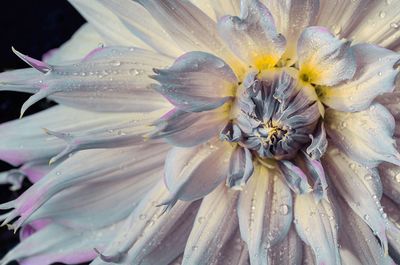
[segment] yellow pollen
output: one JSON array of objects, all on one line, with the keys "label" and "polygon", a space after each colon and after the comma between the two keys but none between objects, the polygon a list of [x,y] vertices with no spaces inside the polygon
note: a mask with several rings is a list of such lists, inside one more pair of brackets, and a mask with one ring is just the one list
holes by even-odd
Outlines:
[{"label": "yellow pollen", "polygon": [[315,83],[320,78],[321,74],[315,67],[305,65],[303,66],[302,66],[299,72],[299,80],[300,80],[306,83]]},{"label": "yellow pollen", "polygon": [[278,57],[271,55],[257,55],[259,56],[254,56],[253,63],[259,71],[260,70],[269,69],[274,67],[279,59]]}]

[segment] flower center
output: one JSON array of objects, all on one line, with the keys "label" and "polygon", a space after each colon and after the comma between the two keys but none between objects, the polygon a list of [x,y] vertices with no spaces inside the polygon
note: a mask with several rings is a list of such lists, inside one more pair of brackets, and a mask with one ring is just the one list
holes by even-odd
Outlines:
[{"label": "flower center", "polygon": [[238,90],[238,97],[232,121],[221,133],[223,139],[232,142],[236,142],[240,145],[252,151],[261,158],[271,158],[279,160],[292,158],[296,155],[297,151],[311,141],[310,136],[314,131],[318,122],[320,115],[317,102],[309,96],[301,86],[301,82],[297,82],[296,80],[283,70],[273,70],[256,75],[249,75],[244,83]]}]

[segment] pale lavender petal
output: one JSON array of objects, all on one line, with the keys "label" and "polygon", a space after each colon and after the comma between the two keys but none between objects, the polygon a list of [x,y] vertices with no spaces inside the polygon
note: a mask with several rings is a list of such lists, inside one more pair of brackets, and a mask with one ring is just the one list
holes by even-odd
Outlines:
[{"label": "pale lavender petal", "polygon": [[151,76],[161,84],[153,87],[168,99],[175,106],[185,111],[196,112],[210,110],[219,107],[231,99],[234,94],[234,89],[237,85],[238,80],[235,74],[230,67],[221,59],[211,54],[200,52],[189,52],[178,58],[170,68],[162,70],[158,68],[154,70],[156,75]]},{"label": "pale lavender petal", "polygon": [[211,111],[197,113],[191,112],[187,112],[174,108],[154,123],[157,128],[149,134],[149,137],[153,139],[164,138],[170,145],[181,147],[191,147],[205,142],[212,138],[216,137],[226,122],[229,113],[219,109]]},{"label": "pale lavender petal", "polygon": [[338,86],[332,87],[326,87],[320,88],[319,93],[321,101],[328,106],[339,111],[352,112],[359,111],[368,108],[377,96],[383,95],[378,98],[379,102],[385,103],[386,99],[392,101],[392,94],[381,95],[393,91],[395,87],[395,81],[399,72],[393,65],[400,59],[400,55],[390,50],[385,49],[378,46],[367,44],[359,44],[352,47],[357,63],[357,70],[353,79],[348,82]]},{"label": "pale lavender petal", "polygon": [[238,206],[239,225],[242,238],[248,245],[251,264],[262,265],[266,265],[268,260],[268,249],[278,244],[286,237],[292,222],[292,198],[290,190],[286,184],[282,181],[282,177],[276,169],[269,169],[259,165],[255,168],[255,172],[240,195]]},{"label": "pale lavender petal", "polygon": [[328,29],[314,26],[305,29],[299,39],[297,48],[300,79],[315,84],[332,86],[353,78],[357,67],[352,48],[350,48],[350,42],[337,39],[337,38],[330,33]]},{"label": "pale lavender petal", "polygon": [[246,243],[242,239],[238,228],[236,232],[231,236],[224,245],[218,254],[217,260],[215,264],[218,265],[226,265],[227,263],[231,265],[250,265],[249,260],[249,255]]},{"label": "pale lavender petal", "polygon": [[284,240],[280,243],[270,248],[270,251],[268,255],[268,265],[296,265],[301,264],[303,255],[302,242],[293,226],[292,226]]},{"label": "pale lavender petal", "polygon": [[0,173],[0,184],[3,185],[11,185],[10,188],[11,191],[15,191],[20,189],[22,186],[22,181],[23,181],[25,177],[23,173],[20,171],[16,169],[13,169],[8,171]]},{"label": "pale lavender petal", "polygon": [[303,153],[302,157],[304,162],[305,167],[308,171],[310,177],[312,178],[313,182],[313,191],[314,195],[317,200],[318,201],[322,199],[327,199],[327,192],[328,186],[326,178],[324,169],[320,161],[311,158],[307,155]]},{"label": "pale lavender petal", "polygon": [[[339,197],[338,200],[338,205],[340,205],[342,222],[344,225],[339,226],[340,236],[340,243],[345,249],[349,249],[359,261],[360,264],[365,265],[374,265],[378,264],[387,265],[395,265],[392,259],[382,247],[382,240],[380,243],[375,234],[365,222],[365,219],[359,216]],[[352,264],[344,264],[347,265],[354,265]]]},{"label": "pale lavender petal", "polygon": [[190,265],[194,264],[199,265],[203,265],[214,264],[218,258],[218,254],[222,247],[234,234],[237,228],[238,221],[236,215],[235,216],[238,194],[238,192],[230,190],[222,184],[211,193],[203,199],[194,224],[186,245],[183,258],[182,265]]},{"label": "pale lavender petal", "polygon": [[400,240],[399,242],[400,236],[400,210],[398,204],[399,206],[398,202],[397,204],[386,196],[384,196],[381,201],[382,204],[388,216],[389,228],[388,226],[387,234],[389,242],[389,245],[391,248],[390,254],[393,259],[398,263],[400,260]]},{"label": "pale lavender petal", "polygon": [[327,134],[339,148],[353,159],[358,162],[368,166],[375,166],[384,161],[400,165],[400,155],[396,149],[394,140],[392,137],[394,133],[395,125],[394,119],[389,111],[382,105],[375,103],[365,110],[353,113],[340,112],[332,109],[327,109],[325,118]]},{"label": "pale lavender petal", "polygon": [[241,0],[233,0],[229,1],[223,0],[211,0],[210,3],[215,11],[215,12],[217,19],[218,19],[228,14],[231,15],[239,16],[241,11],[240,8],[241,4]]},{"label": "pale lavender petal", "polygon": [[307,147],[306,152],[314,159],[319,159],[322,157],[326,150],[328,145],[328,141],[326,135],[325,127],[323,122],[322,121],[314,134],[315,135],[310,134],[311,142],[311,144]]},{"label": "pale lavender petal", "polygon": [[303,171],[298,167],[291,162],[286,160],[281,160],[278,164],[284,178],[287,184],[295,193],[300,194],[307,193],[311,191],[312,190],[308,182],[307,177]]},{"label": "pale lavender petal", "polygon": [[162,203],[170,207],[178,200],[192,201],[201,198],[209,193],[221,183],[226,177],[228,172],[229,160],[233,148],[227,143],[216,141],[212,141],[201,145],[190,148],[181,148],[175,147],[169,152],[165,162],[165,182],[170,192],[167,200]]},{"label": "pale lavender petal", "polygon": [[22,165],[19,169],[29,180],[31,183],[35,183],[38,181],[50,172],[53,167],[52,165],[49,165],[48,160],[36,160],[28,162]]},{"label": "pale lavender petal", "polygon": [[246,148],[240,147],[238,146],[232,154],[230,159],[229,168],[226,184],[229,187],[233,189],[240,190],[244,187],[251,176],[252,176],[254,169],[251,152]]},{"label": "pale lavender petal", "polygon": [[341,153],[335,148],[329,148],[327,153],[323,158],[324,167],[329,177],[338,191],[352,210],[370,227],[376,236],[380,239],[383,249],[387,254],[388,246],[386,235],[386,223],[385,214],[381,205],[380,204],[378,195],[372,192],[372,189],[366,185],[365,178],[369,179],[372,175],[372,171],[361,164],[359,164],[348,157]]},{"label": "pale lavender petal", "polygon": [[286,41],[284,37],[277,32],[273,18],[268,9],[258,0],[243,0],[241,3],[241,12],[240,16],[225,16],[220,19],[218,23],[219,33],[234,53],[245,62],[261,70],[267,68],[274,67],[285,50]]},{"label": "pale lavender petal", "polygon": [[335,265],[340,264],[339,250],[338,246],[337,229],[338,222],[337,217],[337,213],[334,206],[331,201],[332,197],[327,199],[323,199],[318,202],[311,193],[306,194],[297,194],[295,198],[294,209],[295,224],[297,232],[302,240],[311,247],[315,255],[317,264]]}]

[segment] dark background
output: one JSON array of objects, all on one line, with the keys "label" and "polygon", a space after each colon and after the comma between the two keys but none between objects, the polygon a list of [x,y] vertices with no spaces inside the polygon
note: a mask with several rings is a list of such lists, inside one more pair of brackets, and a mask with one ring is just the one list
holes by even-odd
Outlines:
[{"label": "dark background", "polygon": [[[42,0],[38,1],[26,0],[15,0],[13,1],[3,1],[0,5],[1,14],[0,19],[1,30],[0,34],[1,38],[0,45],[0,72],[7,70],[27,67],[27,65],[11,52],[11,45],[21,52],[35,58],[40,59],[44,53],[51,49],[58,47],[70,38],[73,33],[84,23],[84,20],[79,14],[66,0]],[[0,92],[0,123],[10,120],[18,118],[21,105],[26,100],[29,95],[21,93],[9,92]],[[15,235],[4,227],[0,227],[0,259],[9,250],[18,243],[18,233]],[[13,192],[9,191],[8,187],[0,185],[0,204],[16,198],[21,192]],[[43,100],[29,109],[27,115],[44,109],[53,103]],[[0,172],[12,168],[8,165],[0,161]],[[24,190],[28,187],[30,183],[24,183]]]}]

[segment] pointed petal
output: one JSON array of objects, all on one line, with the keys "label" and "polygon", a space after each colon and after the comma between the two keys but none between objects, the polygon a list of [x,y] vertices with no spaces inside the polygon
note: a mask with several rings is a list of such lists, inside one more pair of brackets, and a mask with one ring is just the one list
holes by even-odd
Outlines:
[{"label": "pointed petal", "polygon": [[302,248],[302,242],[298,236],[296,231],[293,226],[292,226],[284,240],[280,243],[272,247],[271,248],[268,257],[268,265],[294,265],[301,264],[302,260],[303,253]]},{"label": "pointed petal", "polygon": [[305,29],[299,39],[297,48],[298,58],[298,62],[300,70],[300,78],[311,83],[319,85],[326,85],[330,86],[335,85],[352,78],[355,74],[357,65],[349,42],[338,39],[331,34],[327,28],[313,26]]},{"label": "pointed petal", "polygon": [[49,72],[50,70],[51,72],[52,67],[46,63],[43,62],[30,57],[21,53],[14,48],[12,46],[12,50],[18,57],[29,65],[33,68],[44,74]]},{"label": "pointed petal", "polygon": [[20,79],[13,80],[6,76],[6,80],[0,80],[0,86],[4,86],[9,89],[16,85],[16,90],[20,91],[22,87],[33,87],[32,91],[37,92],[22,106],[22,112],[39,100],[49,96],[56,101],[65,105],[92,110],[117,112],[150,111],[171,106],[163,98],[149,88],[154,81],[147,75],[152,73],[154,67],[164,67],[172,63],[172,59],[163,55],[137,48],[119,47],[97,48],[88,54],[82,62],[59,66],[51,66],[52,70],[45,75],[37,76],[32,79],[24,80],[22,84]]},{"label": "pointed petal", "polygon": [[309,175],[313,180],[313,192],[316,200],[319,201],[324,198],[325,199],[327,198],[327,194],[328,184],[326,178],[324,169],[320,161],[311,158],[307,155],[303,153],[303,156],[302,156],[306,170],[307,170]]},{"label": "pointed petal", "polygon": [[306,152],[310,155],[312,159],[319,159],[322,157],[326,150],[328,145],[324,123],[322,121],[321,123],[314,134],[315,135],[310,135],[311,140],[311,144],[307,147]]},{"label": "pointed petal", "polygon": [[241,190],[246,184],[249,179],[253,173],[254,169],[251,152],[247,148],[243,148],[238,146],[232,154],[230,159],[229,168],[227,179],[226,183],[228,187]]},{"label": "pointed petal", "polygon": [[169,152],[165,162],[165,182],[170,192],[169,198],[162,204],[172,204],[178,200],[192,201],[204,197],[221,183],[226,177],[228,170],[228,163],[232,148],[228,143],[219,142],[211,142],[191,148],[174,148]]},{"label": "pointed petal", "polygon": [[182,265],[193,265],[191,264],[203,265],[212,264],[218,258],[218,254],[224,244],[229,240],[236,230],[237,226],[237,217],[235,216],[238,194],[237,192],[227,189],[224,185],[221,185],[203,199],[199,210],[196,217],[197,222],[195,222],[187,242],[182,263]]},{"label": "pointed petal", "polygon": [[[162,166],[164,162],[166,151],[170,148],[162,144],[146,145],[127,148],[83,151],[74,155],[57,166],[47,175],[39,181],[12,203],[14,210],[9,213],[9,216],[19,215],[20,217],[13,226],[18,227],[24,224],[37,209],[47,201],[60,192],[68,188],[87,183],[96,179],[104,181],[109,180],[116,180],[135,176],[149,172]],[[85,167],[80,163],[85,160]],[[140,159],[135,155],[140,153]],[[128,155],[132,159],[127,159]],[[10,218],[6,220],[9,222]]]},{"label": "pointed petal", "polygon": [[324,167],[336,188],[349,206],[374,232],[380,240],[384,250],[387,254],[388,248],[386,234],[386,224],[385,215],[379,201],[378,195],[371,192],[371,190],[364,181],[367,175],[368,180],[374,173],[369,169],[362,165],[357,163],[334,148],[330,148],[323,158]]},{"label": "pointed petal", "polygon": [[[333,87],[324,87],[319,90],[320,98],[322,102],[332,108],[340,111],[351,112],[359,111],[368,108],[374,99],[381,94],[394,91],[396,78],[399,72],[393,65],[400,59],[400,55],[392,51],[376,46],[368,44],[359,44],[352,47],[357,63],[357,70],[352,80],[344,84]],[[385,99],[391,99],[392,93],[379,97],[381,103],[385,103]]]},{"label": "pointed petal", "polygon": [[307,27],[315,24],[319,9],[319,0],[292,0],[288,1],[272,0],[266,0],[266,4],[272,15],[276,24],[278,31],[282,33],[287,39],[287,47],[283,59],[290,61],[286,65],[291,65],[296,59],[297,41],[303,30]]},{"label": "pointed petal", "polygon": [[337,237],[337,222],[335,209],[333,203],[325,199],[318,201],[317,203],[312,194],[308,193],[309,194],[297,194],[295,200],[294,207],[295,223],[297,232],[302,240],[311,247],[315,255],[317,264],[336,265],[341,265],[340,261]]},{"label": "pointed petal", "polygon": [[173,104],[180,109],[191,112],[199,112],[214,109],[222,105],[229,100],[234,94],[234,90],[238,81],[233,71],[222,59],[210,54],[202,52],[189,52],[178,58],[170,68],[163,70],[155,69],[156,75],[151,76],[162,85],[153,87],[168,99]]},{"label": "pointed petal", "polygon": [[395,122],[391,114],[386,108],[379,104],[375,103],[365,110],[354,113],[348,113],[336,111],[332,109],[327,109],[325,117],[326,127],[328,136],[335,142],[342,151],[360,163],[370,166],[375,166],[381,162],[385,161],[395,164],[400,165],[400,155],[394,146],[395,142],[392,137],[394,133],[395,126]]},{"label": "pointed petal", "polygon": [[261,70],[267,68],[274,67],[285,50],[286,41],[284,37],[277,32],[272,15],[266,7],[258,0],[245,0],[241,2],[241,12],[240,17],[236,16],[226,16],[221,18],[218,23],[218,29],[220,34],[227,44],[235,54],[245,62]]},{"label": "pointed petal", "polygon": [[241,193],[238,204],[239,225],[241,233],[243,239],[248,245],[251,264],[262,265],[267,264],[268,258],[268,249],[282,241],[286,236],[290,228],[292,220],[292,198],[290,190],[282,180],[278,171],[264,167],[265,166],[257,166],[253,175]]}]

